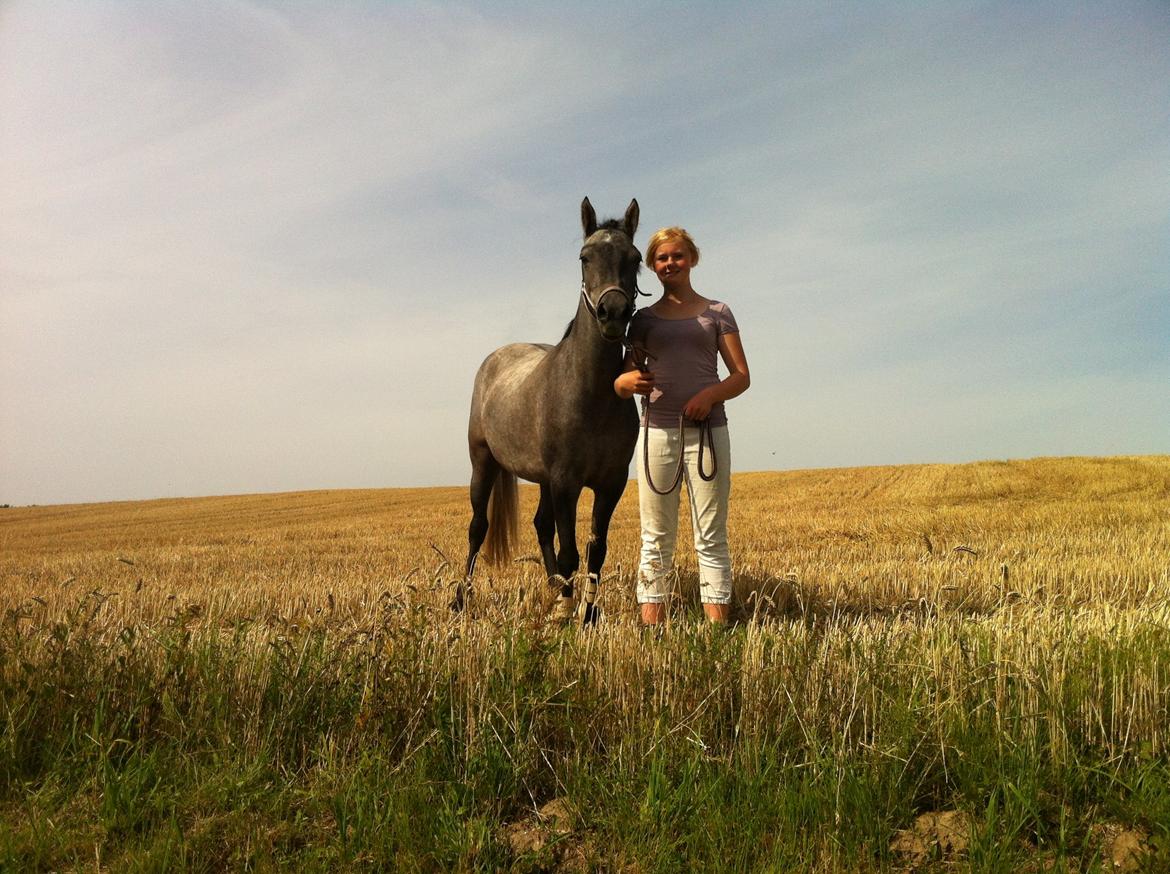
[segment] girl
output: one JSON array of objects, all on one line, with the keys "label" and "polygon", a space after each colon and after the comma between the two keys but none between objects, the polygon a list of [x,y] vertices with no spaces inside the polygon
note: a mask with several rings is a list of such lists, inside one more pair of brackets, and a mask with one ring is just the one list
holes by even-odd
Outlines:
[{"label": "girl", "polygon": [[[742,394],[750,385],[749,371],[736,322],[727,304],[701,297],[691,285],[690,271],[699,263],[699,251],[690,235],[680,227],[661,228],[649,240],[645,260],[663,285],[662,299],[635,314],[628,331],[629,352],[623,373],[614,381],[614,389],[623,399],[642,394],[642,432],[634,455],[638,473],[642,542],[637,591],[643,623],[656,624],[664,620],[677,531],[680,487],[674,487],[665,496],[657,491],[669,488],[681,457],[689,495],[704,614],[713,622],[726,623],[733,590],[726,530],[730,477],[730,448],[723,402]],[[699,423],[710,424],[710,439],[700,465],[700,441],[705,439]],[[730,372],[721,382],[718,377],[717,352]]]}]

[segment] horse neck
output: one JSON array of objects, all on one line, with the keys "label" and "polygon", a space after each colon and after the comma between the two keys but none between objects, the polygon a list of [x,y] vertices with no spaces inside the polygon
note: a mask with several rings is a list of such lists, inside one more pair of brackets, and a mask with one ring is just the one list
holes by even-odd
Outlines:
[{"label": "horse neck", "polygon": [[608,342],[602,337],[591,313],[581,300],[571,332],[557,346],[557,364],[559,371],[566,378],[587,391],[613,392],[613,381],[620,371],[623,358],[623,347],[621,343]]}]

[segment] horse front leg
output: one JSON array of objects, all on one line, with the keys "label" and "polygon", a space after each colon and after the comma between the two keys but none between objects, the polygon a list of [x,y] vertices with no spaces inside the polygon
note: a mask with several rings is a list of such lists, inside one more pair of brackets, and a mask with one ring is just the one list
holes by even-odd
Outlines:
[{"label": "horse front leg", "polygon": [[573,578],[580,565],[580,557],[576,542],[576,512],[582,486],[559,486],[553,485],[550,489],[559,548],[556,558],[556,570],[562,581],[560,603],[557,609],[558,617],[568,620],[572,616],[574,585]]},{"label": "horse front leg", "polygon": [[620,483],[616,483],[611,487],[595,490],[592,516],[591,535],[587,550],[587,575],[583,591],[585,603],[583,621],[584,626],[595,624],[600,617],[600,608],[596,605],[602,569],[607,553],[607,545],[608,531],[612,516],[627,484],[624,479]]}]

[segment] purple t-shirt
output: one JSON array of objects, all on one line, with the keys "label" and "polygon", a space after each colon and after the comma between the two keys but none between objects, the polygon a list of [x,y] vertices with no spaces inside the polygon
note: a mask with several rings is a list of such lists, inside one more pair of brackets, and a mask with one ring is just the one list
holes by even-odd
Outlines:
[{"label": "purple t-shirt", "polygon": [[[645,352],[651,356],[649,366],[655,376],[655,388],[648,397],[641,396],[643,424],[648,411],[650,425],[654,427],[677,427],[679,416],[688,401],[702,389],[720,382],[718,371],[718,336],[740,331],[730,309],[725,303],[711,300],[704,311],[695,317],[683,319],[669,319],[658,317],[650,308],[637,310],[628,328],[628,342],[638,353]],[[726,425],[725,405],[721,402],[712,407],[709,419],[712,426]]]}]

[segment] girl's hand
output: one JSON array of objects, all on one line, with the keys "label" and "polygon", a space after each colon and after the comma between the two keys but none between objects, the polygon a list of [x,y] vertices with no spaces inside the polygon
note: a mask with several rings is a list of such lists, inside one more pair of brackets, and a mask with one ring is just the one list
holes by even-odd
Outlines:
[{"label": "girl's hand", "polygon": [[684,415],[689,419],[693,421],[702,421],[708,418],[715,401],[710,395],[707,390],[704,389],[691,398],[684,407]]},{"label": "girl's hand", "polygon": [[631,398],[634,394],[649,395],[655,386],[655,381],[653,373],[649,371],[629,370],[618,376],[614,383],[615,391],[624,398]]}]

